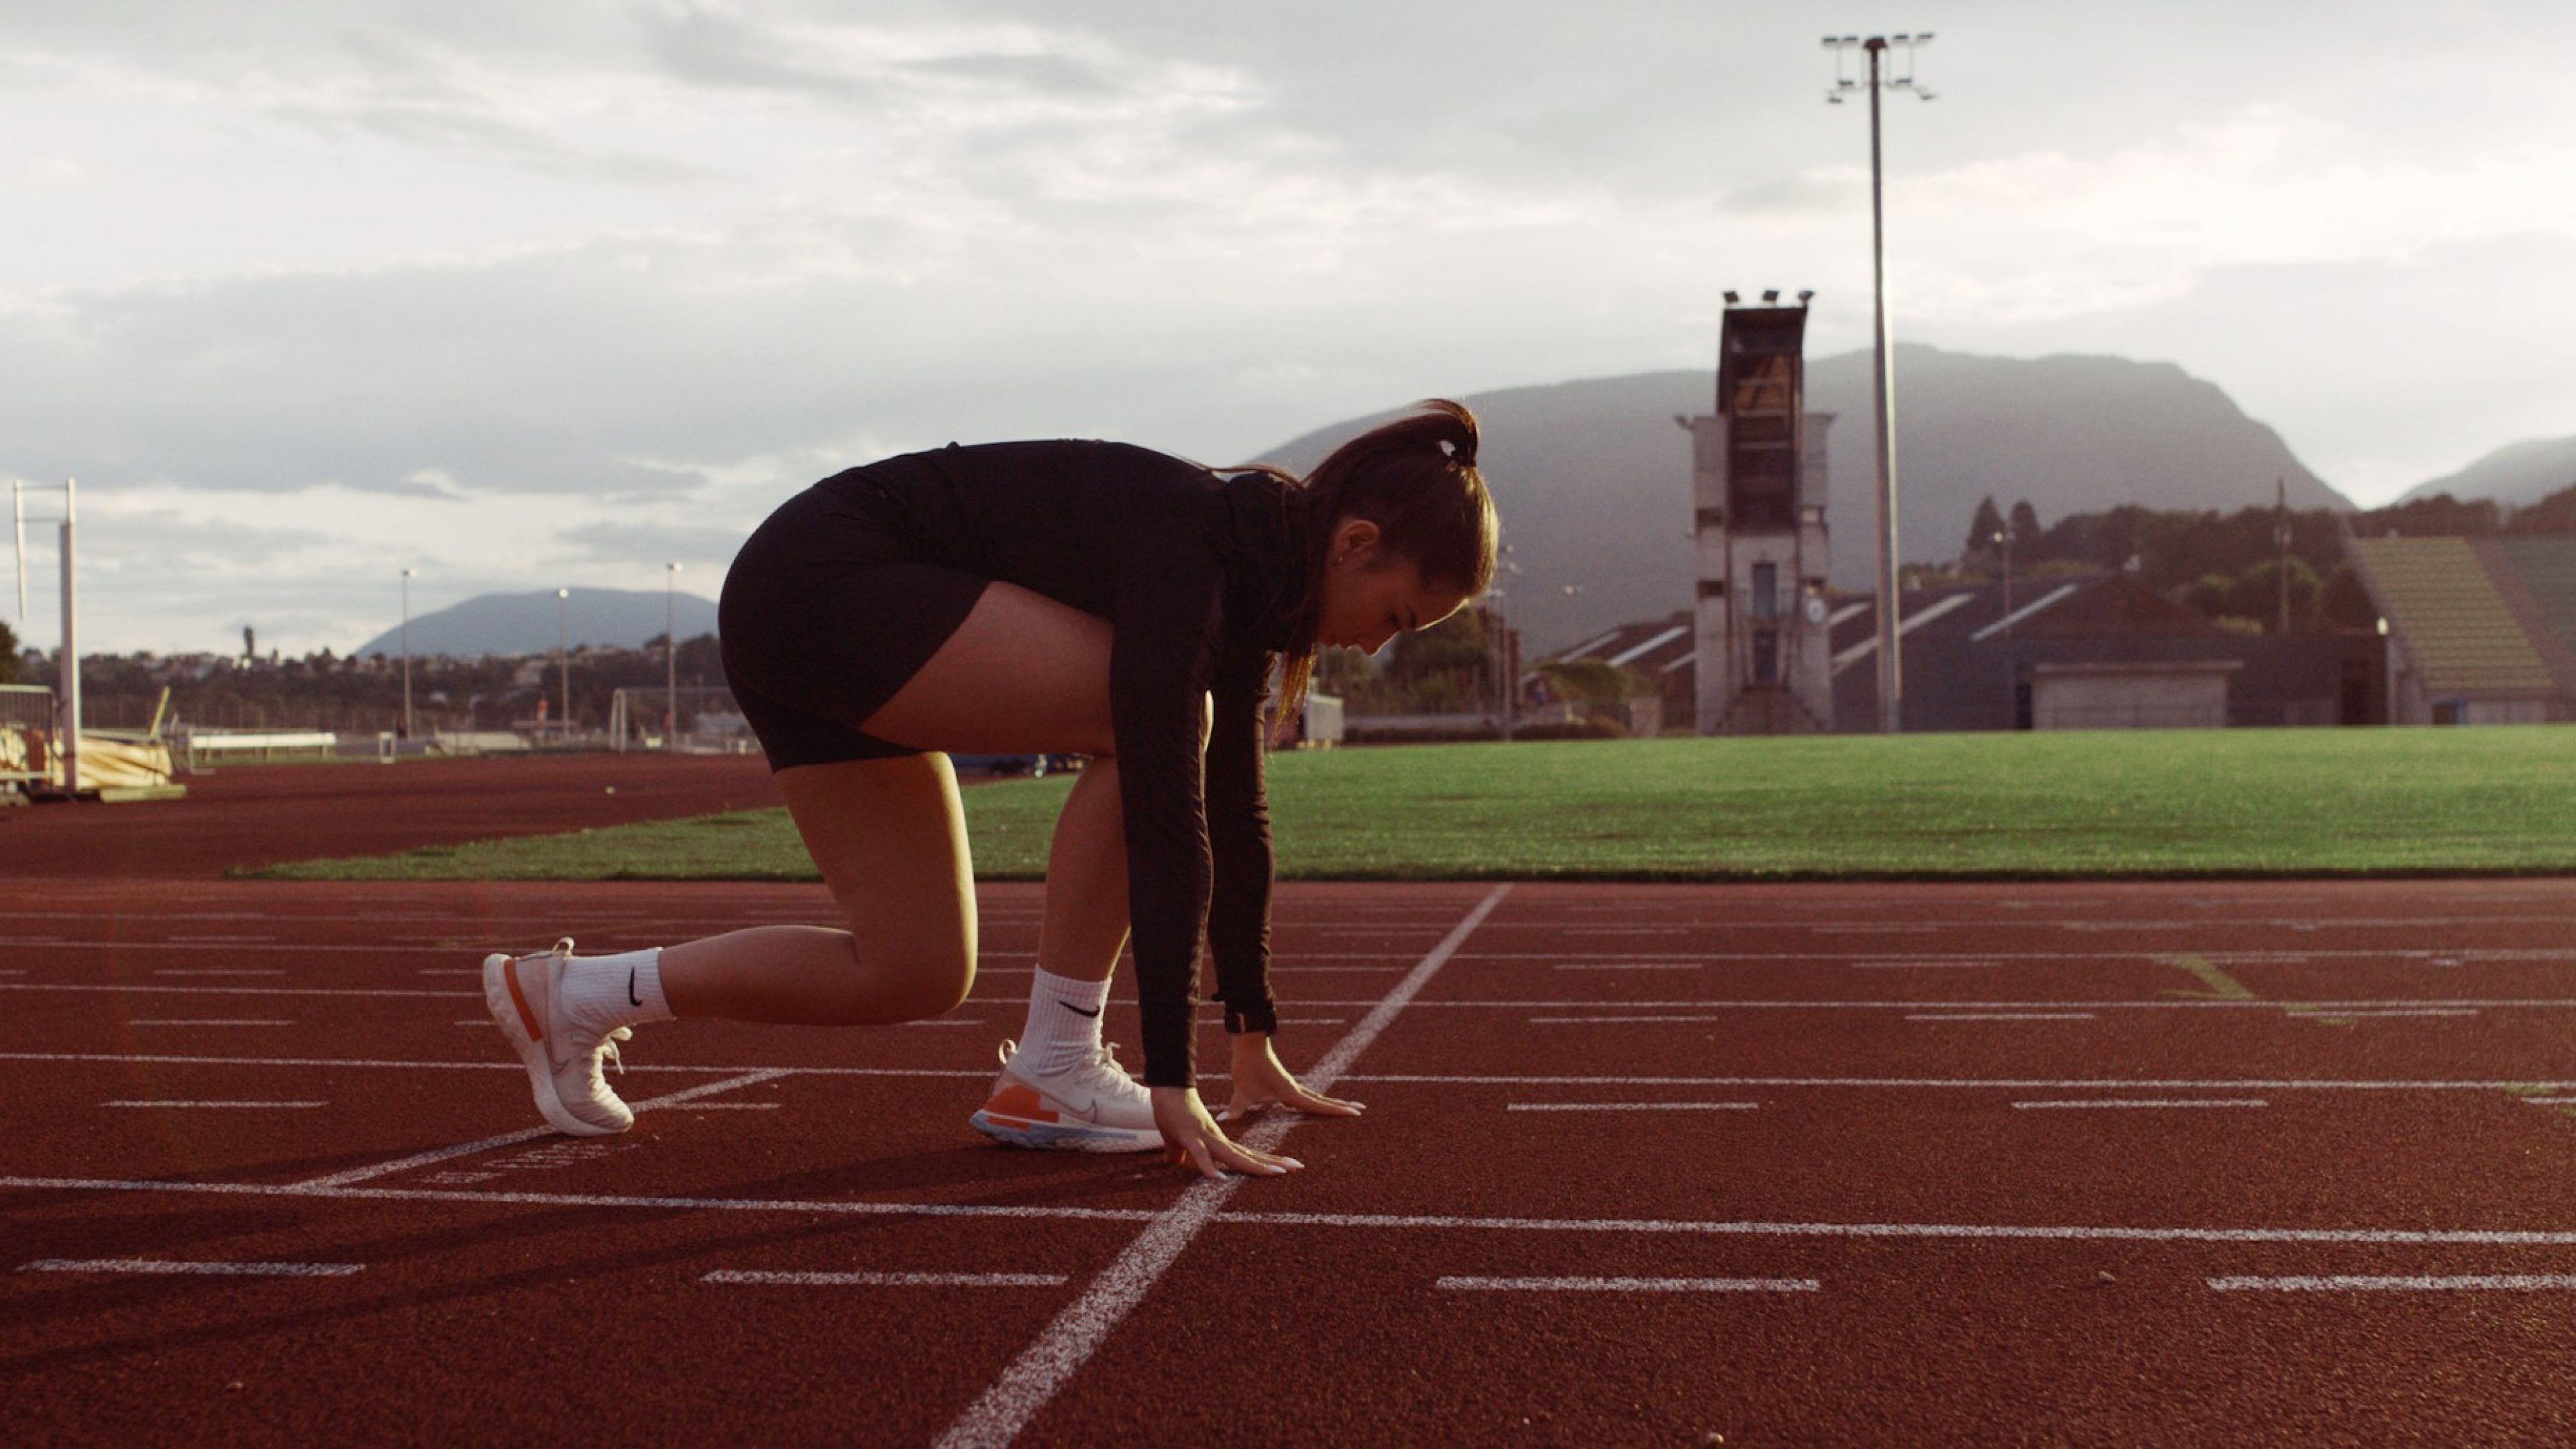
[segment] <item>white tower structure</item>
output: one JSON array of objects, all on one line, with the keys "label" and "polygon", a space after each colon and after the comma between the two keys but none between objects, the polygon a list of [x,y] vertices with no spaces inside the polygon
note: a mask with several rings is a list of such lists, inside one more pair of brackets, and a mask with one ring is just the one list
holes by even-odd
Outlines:
[{"label": "white tower structure", "polygon": [[1680,420],[1692,435],[1696,550],[1697,731],[1701,734],[1779,734],[1832,730],[1834,721],[1828,617],[1827,434],[1832,415],[1804,411],[1803,338],[1809,292],[1794,305],[1777,305],[1778,292],[1766,292],[1760,305],[1742,305],[1730,291],[1722,328],[1715,415]]}]

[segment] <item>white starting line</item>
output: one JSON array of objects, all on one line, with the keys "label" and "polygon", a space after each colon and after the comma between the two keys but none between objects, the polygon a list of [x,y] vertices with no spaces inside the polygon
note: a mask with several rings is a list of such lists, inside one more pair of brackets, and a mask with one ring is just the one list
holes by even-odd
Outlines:
[{"label": "white starting line", "polygon": [[320,1100],[150,1100],[128,1099],[104,1101],[98,1105],[105,1108],[227,1109],[317,1109],[327,1107],[330,1103]]},{"label": "white starting line", "polygon": [[2094,1012],[2020,1013],[1932,1012],[1907,1014],[1903,1019],[1910,1022],[1962,1022],[2065,1021],[2087,1021],[2099,1019]]},{"label": "white starting line", "polygon": [[1045,1288],[1063,1286],[1069,1279],[1061,1274],[901,1272],[822,1272],[715,1270],[703,1275],[702,1283],[738,1285],[923,1287]]},{"label": "white starting line", "polygon": [[1757,1111],[1760,1104],[1752,1102],[1667,1102],[1611,1102],[1593,1103],[1571,1102],[1515,1102],[1507,1104],[1506,1110],[1514,1112],[1607,1112],[1636,1111]]},{"label": "white starting line", "polygon": [[1818,1292],[1821,1284],[1817,1279],[1753,1278],[1573,1277],[1501,1277],[1443,1276],[1434,1285],[1444,1291],[1593,1292],[1667,1293],[1676,1292],[1752,1293]]},{"label": "white starting line", "polygon": [[2015,1101],[2010,1104],[2016,1110],[2087,1109],[2120,1109],[2217,1108],[2260,1109],[2269,1105],[2266,1099],[2096,1099]]},{"label": "white starting line", "polygon": [[137,1275],[193,1275],[275,1277],[329,1277],[353,1275],[363,1270],[362,1264],[274,1262],[246,1262],[122,1259],[73,1260],[45,1259],[24,1263],[17,1271],[26,1272]]},{"label": "white starting line", "polygon": [[2369,1276],[2335,1275],[2331,1276],[2215,1277],[2207,1279],[2208,1286],[2215,1291],[2336,1292],[2561,1291],[2576,1290],[2576,1275]]},{"label": "white starting line", "polygon": [[154,1019],[136,1018],[127,1020],[124,1024],[130,1026],[215,1027],[282,1027],[296,1025],[292,1019]]}]

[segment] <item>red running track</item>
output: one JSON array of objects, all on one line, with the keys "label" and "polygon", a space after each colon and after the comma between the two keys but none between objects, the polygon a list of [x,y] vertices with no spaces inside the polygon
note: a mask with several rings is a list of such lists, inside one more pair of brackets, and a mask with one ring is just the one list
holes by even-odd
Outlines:
[{"label": "red running track", "polygon": [[478,954],[571,933],[602,949],[829,913],[814,887],[58,883],[1,913],[0,1436],[13,1443],[529,1440],[1080,1444],[1533,1442],[1670,1444],[2568,1442],[2576,1395],[2576,882],[1790,887],[1284,887],[1277,935],[1289,1058],[1336,1069],[1367,1118],[1296,1125],[1283,1144],[1310,1166],[1290,1180],[1201,1188],[1153,1160],[1010,1153],[966,1130],[1032,959],[1036,888],[985,890],[985,969],[973,998],[945,1023],[832,1033],[679,1022],[639,1032],[622,1088],[650,1106],[630,1136],[577,1143],[538,1131],[517,1066],[479,1016]]},{"label": "red running track", "polygon": [[228,871],[314,858],[381,854],[411,848],[774,806],[783,803],[762,756],[671,756],[636,753],[414,759],[390,766],[370,762],[313,766],[228,767],[184,778],[190,794],[182,800],[103,805],[91,802],[0,808],[0,881],[63,877],[90,880],[219,876]]}]

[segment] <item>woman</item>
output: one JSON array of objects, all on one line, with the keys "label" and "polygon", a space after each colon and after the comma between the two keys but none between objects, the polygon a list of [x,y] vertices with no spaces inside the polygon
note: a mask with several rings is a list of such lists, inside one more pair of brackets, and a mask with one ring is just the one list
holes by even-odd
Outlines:
[{"label": "woman", "polygon": [[[1275,1056],[1267,964],[1272,861],[1264,795],[1264,693],[1277,660],[1285,720],[1296,717],[1320,647],[1381,648],[1395,633],[1435,625],[1491,583],[1498,523],[1476,464],[1476,420],[1460,404],[1435,400],[1342,446],[1303,481],[1267,468],[1220,473],[1124,444],[1051,442],[956,447],[895,458],[830,477],[782,506],[746,543],[724,586],[719,622],[728,682],[769,757],[797,828],[843,914],[847,929],[771,925],[622,956],[490,956],[483,967],[490,1010],[527,1065],[539,1109],[558,1130],[583,1136],[625,1131],[633,1118],[601,1074],[632,1025],[678,1016],[821,1025],[897,1023],[939,1015],[966,998],[975,972],[977,921],[963,811],[947,752],[1088,754],[1053,836],[1029,1019],[974,1126],[1005,1143],[1106,1151],[1169,1149],[1203,1172],[1283,1173],[1299,1163],[1231,1143],[1195,1090],[1196,945],[1206,930],[1232,1044],[1232,1116],[1274,1103],[1314,1114],[1357,1115],[1360,1106],[1305,1091]],[[1132,925],[1144,1039],[1142,1084],[1099,1038],[1108,979]]]}]

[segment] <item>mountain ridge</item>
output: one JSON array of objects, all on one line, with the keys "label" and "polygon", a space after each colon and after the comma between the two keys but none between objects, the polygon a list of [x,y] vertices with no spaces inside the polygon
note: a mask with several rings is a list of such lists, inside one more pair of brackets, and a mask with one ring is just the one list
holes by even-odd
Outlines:
[{"label": "mountain ridge", "polygon": [[[494,593],[478,595],[436,611],[414,615],[410,621],[410,650],[414,656],[445,655],[458,658],[550,654],[559,646],[557,598],[552,589],[530,593]],[[639,648],[665,631],[666,599],[664,591],[572,588],[561,619],[572,646]],[[680,592],[674,600],[678,634],[683,641],[715,631],[717,610],[714,601]],[[353,658],[370,654],[399,655],[404,645],[399,626],[374,637],[353,651]]]},{"label": "mountain ridge", "polygon": [[[1900,553],[1909,562],[1943,562],[1958,555],[1978,500],[1991,494],[2004,509],[2026,498],[2046,520],[2128,504],[2227,511],[2272,501],[2276,477],[2286,483],[2291,507],[2351,510],[2355,506],[2301,463],[2272,428],[2246,415],[2221,388],[2171,363],[2072,353],[2036,359],[1995,358],[1905,343],[1896,348],[1894,386]],[[1520,575],[1504,578],[1505,606],[1536,648],[1567,643],[1579,633],[1688,608],[1692,594],[1688,438],[1672,418],[1713,410],[1714,366],[1494,390],[1462,397],[1484,425],[1483,463]],[[1837,416],[1828,434],[1831,575],[1838,587],[1868,589],[1874,571],[1874,451],[1870,429],[1872,355],[1853,351],[1809,361],[1807,408]],[[1269,450],[1264,459],[1300,472],[1387,413],[1318,428]]]}]

